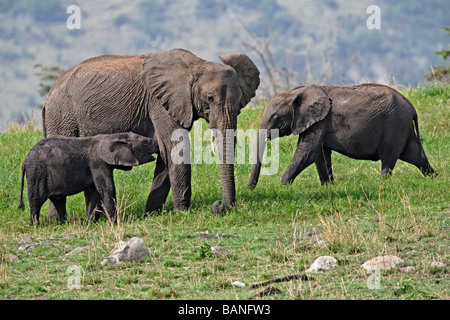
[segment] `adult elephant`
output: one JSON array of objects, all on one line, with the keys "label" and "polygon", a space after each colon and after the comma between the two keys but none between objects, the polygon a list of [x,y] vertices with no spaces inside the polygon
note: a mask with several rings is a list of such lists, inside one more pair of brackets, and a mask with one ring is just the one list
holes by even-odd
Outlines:
[{"label": "adult elephant", "polygon": [[[190,206],[191,194],[191,170],[189,161],[175,164],[171,157],[171,151],[178,141],[172,141],[171,136],[176,129],[190,130],[196,119],[203,118],[209,122],[210,128],[222,132],[224,137],[227,129],[236,129],[238,115],[255,94],[260,82],[258,69],[249,57],[243,54],[233,54],[220,58],[223,64],[206,61],[183,49],[174,49],[163,52],[132,56],[105,55],[89,59],[65,72],[54,84],[44,105],[42,112],[45,138],[56,135],[71,136],[86,136],[130,131],[144,136],[157,138],[160,151],[158,155],[153,181],[146,206],[146,212],[152,212],[160,209],[165,202],[170,189],[172,188],[174,209],[185,210]],[[223,212],[236,202],[233,160],[220,163],[220,174],[222,185],[223,199],[215,202],[212,207],[214,212]],[[218,152],[230,159],[234,159],[234,146],[227,145],[227,139],[223,139]],[[95,197],[85,193],[86,204],[91,203]],[[52,215],[53,210],[51,206],[48,214]]]},{"label": "adult elephant", "polygon": [[283,184],[292,183],[298,174],[311,164],[315,163],[322,184],[333,181],[331,161],[331,152],[334,150],[351,158],[377,161],[381,159],[382,175],[390,174],[399,158],[418,167],[424,175],[431,175],[435,173],[430,165],[424,151],[420,140],[417,114],[413,106],[402,94],[387,86],[375,84],[364,84],[350,87],[318,86],[299,87],[272,97],[265,108],[258,131],[255,161],[252,167],[248,188],[253,189],[258,181],[266,141],[272,138],[271,134],[272,130],[278,130],[278,137],[294,134],[299,135],[298,143],[293,157],[281,180]]}]

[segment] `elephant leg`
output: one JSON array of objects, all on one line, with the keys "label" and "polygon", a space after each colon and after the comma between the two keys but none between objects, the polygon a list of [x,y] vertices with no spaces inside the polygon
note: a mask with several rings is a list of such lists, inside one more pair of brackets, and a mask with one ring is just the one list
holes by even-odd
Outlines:
[{"label": "elephant leg", "polygon": [[161,210],[166,200],[171,187],[170,183],[169,172],[161,156],[158,154],[154,176],[151,188],[147,201],[146,206],[146,213],[152,213]]},{"label": "elephant leg", "polygon": [[409,137],[405,147],[399,158],[404,161],[412,164],[419,168],[424,175],[431,175],[435,174],[435,172],[429,163],[422,146],[420,142],[415,134],[411,134]]},{"label": "elephant leg", "polygon": [[114,223],[117,221],[116,200],[116,192],[113,177],[112,171],[108,172],[103,172],[103,173],[93,177],[95,185],[96,191],[101,195],[102,205],[109,220]]},{"label": "elephant leg", "polygon": [[381,153],[380,152],[381,166],[381,176],[388,176],[392,175],[392,172],[401,153],[397,151],[398,147],[390,145],[386,143],[384,143],[384,147]]},{"label": "elephant leg", "polygon": [[321,155],[315,162],[316,167],[319,175],[320,180],[322,185],[327,183],[331,183],[334,181],[333,177],[331,161],[331,149],[322,146],[322,150]]},{"label": "elephant leg", "polygon": [[381,172],[381,176],[385,176],[392,175],[392,172],[396,164],[397,160],[398,159],[391,158],[387,158],[389,159],[382,159],[382,165]]},{"label": "elephant leg", "polygon": [[40,199],[32,200],[34,199],[29,199],[30,215],[30,225],[32,226],[39,223],[40,214],[40,210],[45,201],[39,200]]},{"label": "elephant leg", "polygon": [[[322,143],[324,134],[324,130],[319,126],[313,126],[305,133],[300,135],[296,150],[292,160],[283,175],[281,180],[282,184],[291,184],[296,177],[306,168],[314,162],[319,161],[325,162],[325,160],[319,160],[323,159],[322,150]],[[326,167],[324,173],[328,176]],[[322,165],[320,165],[320,166],[322,170]],[[325,178],[324,174],[323,178]]]},{"label": "elephant leg", "polygon": [[94,185],[88,189],[84,191],[85,200],[86,206],[86,211],[87,217],[89,222],[97,222],[99,218],[102,213],[101,196],[96,189]]},{"label": "elephant leg", "polygon": [[155,172],[154,179],[146,206],[146,212],[150,212],[161,209],[171,188],[174,208],[178,210],[186,210],[190,207],[191,193],[191,178],[190,155],[190,147],[189,134],[187,130],[182,128],[164,108],[151,108],[150,113],[155,129],[156,135],[158,139],[159,151]]},{"label": "elephant leg", "polygon": [[56,221],[60,224],[62,224],[67,220],[66,203],[66,196],[53,196],[55,197],[50,197],[50,202],[54,207],[56,211],[57,217]]},{"label": "elephant leg", "polygon": [[[173,205],[176,210],[186,210],[190,207],[191,193],[191,167],[189,163],[184,163],[176,164],[170,159],[165,160],[159,154],[157,161],[155,172],[154,179],[146,206],[146,212],[154,212],[161,209],[165,202],[170,189],[172,188]],[[166,167],[166,161],[170,164]]]},{"label": "elephant leg", "polygon": [[171,183],[172,187],[173,203],[175,209],[185,211],[190,207],[191,193],[191,168],[190,164],[173,164],[169,169],[169,176]]}]

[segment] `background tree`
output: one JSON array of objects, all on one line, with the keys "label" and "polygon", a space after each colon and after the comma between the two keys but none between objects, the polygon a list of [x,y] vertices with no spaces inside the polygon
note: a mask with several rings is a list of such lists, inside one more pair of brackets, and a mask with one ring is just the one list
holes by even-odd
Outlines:
[{"label": "background tree", "polygon": [[[58,66],[45,66],[41,64],[35,64],[34,67],[36,70],[35,75],[39,77],[40,80],[38,92],[41,97],[46,96],[49,92],[53,84],[59,76],[60,76],[66,71]],[[42,109],[42,104],[41,107]]]},{"label": "background tree", "polygon": [[[450,81],[450,65],[446,65],[448,66],[431,66],[431,72],[425,75],[425,76],[428,81],[439,80],[439,81],[446,82]],[[450,49],[438,51],[435,53],[441,56],[443,60],[446,60],[450,55]],[[439,27],[443,29],[447,32],[447,35],[450,35],[450,27]],[[450,44],[446,47],[450,48]]]}]

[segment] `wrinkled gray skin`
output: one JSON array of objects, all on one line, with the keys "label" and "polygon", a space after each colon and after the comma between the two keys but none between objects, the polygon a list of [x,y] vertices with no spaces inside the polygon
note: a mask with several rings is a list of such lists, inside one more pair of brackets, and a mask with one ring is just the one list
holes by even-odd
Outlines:
[{"label": "wrinkled gray skin", "polygon": [[156,160],[151,154],[158,152],[158,145],[156,139],[147,138],[130,132],[81,138],[57,137],[46,138],[42,140],[33,147],[25,159],[22,166],[22,179],[19,209],[24,209],[23,198],[24,177],[26,174],[29,206],[30,206],[30,224],[39,223],[40,209],[48,198],[55,208],[58,222],[63,223],[66,219],[66,197],[83,191],[92,201],[86,201],[87,216],[90,221],[97,221],[103,207],[112,221],[116,221],[116,209],[115,205],[116,195],[113,177],[113,169],[130,170],[134,166]]},{"label": "wrinkled gray skin", "polygon": [[[210,128],[219,130],[225,137],[225,129],[237,129],[237,116],[255,94],[259,84],[259,71],[248,56],[241,54],[233,54],[220,58],[223,64],[206,61],[185,50],[176,49],[162,52],[136,56],[102,56],[90,59],[74,67],[61,76],[52,87],[43,109],[44,135],[49,137],[54,135],[75,136],[88,136],[103,133],[130,131],[149,137],[157,137],[160,151],[158,156],[152,184],[146,207],[147,213],[161,209],[171,188],[173,195],[173,206],[179,210],[185,210],[190,206],[191,194],[191,168],[189,163],[175,164],[171,158],[171,149],[180,141],[171,141],[171,134],[178,129],[190,130],[195,120],[202,118],[209,122]],[[220,169],[223,198],[215,202],[212,207],[214,212],[223,212],[235,203],[234,163],[222,163]],[[219,153],[230,159],[234,159],[234,151],[224,138],[223,143],[218,147]],[[52,207],[48,213],[52,216]]]},{"label": "wrinkled gray skin", "polygon": [[253,189],[258,181],[266,140],[270,138],[270,129],[278,129],[280,137],[292,134],[299,135],[296,151],[281,180],[282,184],[289,184],[310,164],[315,163],[322,184],[333,181],[331,161],[331,151],[333,150],[352,158],[377,161],[381,160],[381,175],[390,175],[398,159],[408,162],[418,167],[424,175],[430,175],[434,173],[427,159],[420,140],[417,115],[413,106],[405,97],[390,87],[374,84],[364,84],[350,87],[316,86],[301,87],[276,95],[269,100],[262,117],[259,129],[267,129],[258,134],[255,158],[256,162],[252,167],[248,188]]}]

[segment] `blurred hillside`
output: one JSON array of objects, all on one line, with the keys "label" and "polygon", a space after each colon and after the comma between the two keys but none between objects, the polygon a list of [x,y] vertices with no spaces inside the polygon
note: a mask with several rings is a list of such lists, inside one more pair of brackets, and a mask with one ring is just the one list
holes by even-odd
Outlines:
[{"label": "blurred hillside", "polygon": [[[130,0],[126,1],[20,0],[0,0],[0,130],[4,130],[10,121],[23,121],[30,117],[29,110],[35,110],[35,118],[40,118],[39,107],[46,98],[39,95],[40,80],[33,65],[54,66],[66,69],[88,58],[103,54],[117,54],[132,55],[158,51],[179,47],[187,49],[205,59],[219,61],[217,56],[237,52],[246,52],[261,69],[263,80],[258,96],[269,96],[275,89],[269,82],[264,62],[270,66],[279,90],[296,85],[310,83],[337,84],[354,84],[368,81],[409,86],[425,84],[424,74],[430,71],[430,65],[441,64],[443,60],[434,52],[448,48],[446,33],[436,27],[450,25],[450,5],[448,0],[410,1],[364,0],[360,1],[328,0],[319,1],[307,0]],[[369,30],[365,24],[369,16],[365,9],[374,3],[381,8],[381,29]],[[81,8],[81,29],[68,30],[66,23],[69,16],[65,9],[74,3]]]}]

